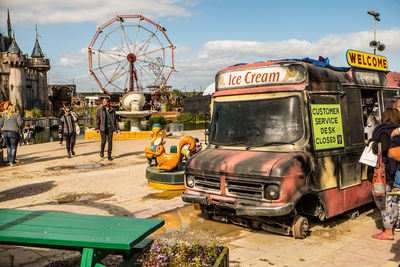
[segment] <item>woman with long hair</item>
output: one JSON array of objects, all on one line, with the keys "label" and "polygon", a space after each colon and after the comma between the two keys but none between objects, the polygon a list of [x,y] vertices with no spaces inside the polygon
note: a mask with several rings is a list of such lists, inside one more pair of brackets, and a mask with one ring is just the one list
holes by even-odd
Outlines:
[{"label": "woman with long hair", "polygon": [[[374,130],[372,136],[372,141],[374,141],[374,151],[377,151],[378,143],[381,143],[382,160],[385,165],[386,183],[386,195],[381,197],[374,195],[374,199],[377,206],[381,213],[383,225],[382,232],[373,235],[372,238],[383,240],[394,240],[393,229],[394,224],[397,217],[399,207],[398,204],[397,196],[393,196],[388,194],[393,186],[397,167],[397,162],[388,156],[391,140],[391,133],[400,126],[400,111],[395,108],[387,108],[382,115],[381,123]],[[372,183],[372,177],[370,176],[370,180]]]},{"label": "woman with long hair", "polygon": [[10,167],[16,165],[15,158],[16,160],[16,155],[18,143],[20,136],[20,131],[22,124],[22,119],[18,112],[15,110],[15,106],[12,104],[8,104],[7,111],[2,118],[0,122],[0,127],[2,130],[3,135],[7,148],[7,157]]}]

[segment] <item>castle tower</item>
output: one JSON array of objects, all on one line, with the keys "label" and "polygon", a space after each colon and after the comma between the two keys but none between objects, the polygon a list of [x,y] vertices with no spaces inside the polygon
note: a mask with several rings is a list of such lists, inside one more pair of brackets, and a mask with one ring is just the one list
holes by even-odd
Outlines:
[{"label": "castle tower", "polygon": [[9,79],[8,83],[9,89],[9,99],[16,107],[20,112],[24,111],[26,106],[26,99],[24,96],[24,88],[26,88],[25,72],[26,64],[26,60],[21,51],[14,37],[6,53],[3,53],[3,64],[9,64]]},{"label": "castle tower", "polygon": [[36,86],[32,86],[31,93],[32,91],[32,99],[36,99],[39,101],[35,101],[35,107],[39,108],[43,110],[49,110],[48,88],[47,81],[47,72],[50,68],[50,64],[48,59],[46,59],[44,53],[43,53],[39,44],[38,37],[37,28],[36,31],[36,39],[34,47],[31,55],[31,59],[29,60],[30,64],[29,64],[31,69],[36,70],[38,77],[37,81],[38,81]]}]

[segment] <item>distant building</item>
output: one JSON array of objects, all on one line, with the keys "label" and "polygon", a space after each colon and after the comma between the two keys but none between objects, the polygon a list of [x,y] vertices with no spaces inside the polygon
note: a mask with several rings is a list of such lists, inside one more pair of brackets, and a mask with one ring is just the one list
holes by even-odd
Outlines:
[{"label": "distant building", "polygon": [[39,44],[37,34],[36,35],[36,41],[32,52],[31,57],[21,51],[16,41],[15,36],[12,32],[10,17],[9,12],[7,21],[8,29],[8,36],[4,36],[0,33],[0,102],[9,100],[15,105],[20,112],[34,108],[38,108],[42,110],[47,110],[50,108],[48,95],[47,80],[47,72],[50,68],[50,63],[42,51]]},{"label": "distant building", "polygon": [[56,115],[60,108],[64,106],[71,106],[72,98],[76,96],[76,85],[48,85],[49,98],[52,104],[53,114]]}]

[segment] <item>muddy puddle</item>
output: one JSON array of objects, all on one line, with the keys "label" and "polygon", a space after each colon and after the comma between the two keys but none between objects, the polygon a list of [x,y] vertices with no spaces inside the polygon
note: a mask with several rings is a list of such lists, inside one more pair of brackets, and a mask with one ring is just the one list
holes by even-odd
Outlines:
[{"label": "muddy puddle", "polygon": [[95,169],[103,167],[110,165],[108,164],[109,165],[98,163],[95,164],[75,165],[58,166],[46,168],[48,170],[71,170],[75,169],[82,170],[91,169]]},{"label": "muddy puddle", "polygon": [[[196,209],[194,205],[188,205],[169,212],[159,214],[152,218],[165,220],[165,224],[162,228],[155,232],[155,235],[181,235],[181,239],[188,235],[192,239],[199,239],[204,242],[208,239],[215,239],[215,237],[220,237],[220,241],[226,244],[239,238],[241,231],[247,231],[263,233],[267,236],[271,235],[280,236],[284,238],[292,239],[292,236],[286,236],[258,229],[252,229],[228,223],[208,220],[201,216],[201,211]],[[367,208],[362,211],[359,217],[353,219],[345,215],[341,215],[321,222],[317,219],[310,218],[309,223],[310,227],[308,237],[315,240],[340,240],[345,235],[351,232],[353,227],[356,227],[360,220],[370,220],[376,212]],[[155,196],[146,196],[150,198]],[[161,196],[156,197],[160,198]]]},{"label": "muddy puddle", "polygon": [[235,225],[204,219],[201,215],[201,211],[194,208],[194,205],[188,205],[169,212],[159,214],[152,219],[161,219],[165,221],[165,225],[154,233],[155,236],[166,236],[169,238],[175,238],[182,240],[188,239],[187,242],[195,242],[203,244],[212,243],[219,243],[217,244],[227,243],[239,237],[241,231],[249,231],[248,229]]}]

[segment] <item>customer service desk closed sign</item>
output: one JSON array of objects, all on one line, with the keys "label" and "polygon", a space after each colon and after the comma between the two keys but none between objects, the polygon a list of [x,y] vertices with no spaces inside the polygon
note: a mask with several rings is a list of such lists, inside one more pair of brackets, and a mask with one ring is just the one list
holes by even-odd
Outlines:
[{"label": "customer service desk closed sign", "polygon": [[316,150],[336,148],[340,147],[344,147],[343,132],[341,113],[340,104],[311,104],[312,122],[314,134],[314,144]]}]

